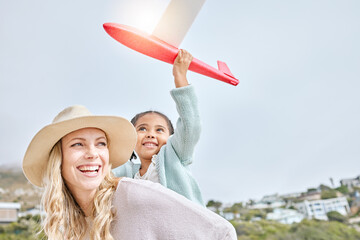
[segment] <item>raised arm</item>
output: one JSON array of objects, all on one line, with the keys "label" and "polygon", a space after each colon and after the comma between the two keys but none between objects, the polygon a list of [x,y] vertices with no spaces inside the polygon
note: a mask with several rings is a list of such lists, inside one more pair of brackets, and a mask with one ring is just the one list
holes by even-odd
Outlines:
[{"label": "raised arm", "polygon": [[186,74],[193,57],[190,53],[185,50],[181,49],[178,53],[173,65],[173,72],[174,80],[176,88],[178,88],[183,87],[188,85],[188,80],[187,82]]},{"label": "raised arm", "polygon": [[193,58],[191,54],[184,50],[180,50],[174,62],[173,71],[174,80],[176,88],[171,91],[171,95],[175,102],[179,116],[177,121],[174,135],[169,139],[169,143],[174,149],[181,162],[185,165],[191,163],[195,145],[198,141],[200,134],[200,121],[196,95],[193,86],[189,85],[186,76],[188,68]]}]

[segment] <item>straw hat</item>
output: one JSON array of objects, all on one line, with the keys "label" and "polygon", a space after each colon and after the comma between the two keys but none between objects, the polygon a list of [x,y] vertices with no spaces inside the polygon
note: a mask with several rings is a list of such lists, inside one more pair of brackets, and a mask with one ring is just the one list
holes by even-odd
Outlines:
[{"label": "straw hat", "polygon": [[127,120],[125,118],[113,116],[94,116],[84,106],[76,105],[65,109],[56,116],[51,124],[44,127],[34,136],[28,147],[23,160],[23,171],[28,180],[35,185],[41,187],[43,175],[48,161],[50,152],[54,145],[63,137],[69,133],[80,129],[89,127],[101,129],[106,135],[109,142],[108,146],[109,150],[109,161],[112,165],[112,168],[118,167],[126,162],[130,157],[134,149],[136,142],[136,132],[132,124]]}]

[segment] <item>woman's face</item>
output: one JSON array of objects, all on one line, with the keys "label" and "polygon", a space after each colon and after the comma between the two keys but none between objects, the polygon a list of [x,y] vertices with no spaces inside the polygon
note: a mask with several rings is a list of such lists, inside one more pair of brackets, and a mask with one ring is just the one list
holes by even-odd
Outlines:
[{"label": "woman's face", "polygon": [[96,128],[85,128],[70,133],[62,138],[62,175],[65,182],[72,194],[90,193],[94,193],[101,183],[109,170],[109,154],[105,132]]}]

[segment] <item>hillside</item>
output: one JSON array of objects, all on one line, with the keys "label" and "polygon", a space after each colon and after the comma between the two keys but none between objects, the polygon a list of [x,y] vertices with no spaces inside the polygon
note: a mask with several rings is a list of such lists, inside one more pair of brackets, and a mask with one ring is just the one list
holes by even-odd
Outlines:
[{"label": "hillside", "polygon": [[41,196],[41,189],[30,184],[20,169],[0,169],[0,202],[17,202],[21,203],[22,209],[23,210],[31,208],[39,204]]}]

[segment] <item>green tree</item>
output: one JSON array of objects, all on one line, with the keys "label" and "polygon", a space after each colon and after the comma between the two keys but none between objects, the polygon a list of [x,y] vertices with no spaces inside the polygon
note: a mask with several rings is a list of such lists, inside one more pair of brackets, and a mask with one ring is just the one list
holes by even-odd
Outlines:
[{"label": "green tree", "polygon": [[349,188],[348,190],[347,186],[343,185],[335,189],[336,190],[340,192],[345,195],[349,193]]},{"label": "green tree", "polygon": [[320,184],[319,187],[321,191],[325,191],[332,190],[332,188],[326,185],[322,184]]},{"label": "green tree", "polygon": [[328,222],[329,221],[304,220],[299,223],[295,223],[291,225],[285,224],[281,224],[276,222],[263,220],[256,222],[232,222],[236,230],[239,240],[346,240],[360,240],[360,233],[353,228],[339,222],[334,221]]},{"label": "green tree", "polygon": [[229,212],[234,214],[234,217],[236,217],[236,215],[240,213],[240,212],[243,207],[242,203],[234,203],[231,207],[227,208],[224,209],[224,212]]},{"label": "green tree", "polygon": [[307,193],[315,192],[318,190],[315,188],[308,188],[307,191]]},{"label": "green tree", "polygon": [[222,202],[219,201],[209,200],[206,206],[207,207],[214,207],[216,209],[216,213],[219,213],[219,210],[222,205]]},{"label": "green tree", "polygon": [[267,213],[265,209],[242,209],[240,218],[245,221],[249,221],[257,217],[263,219],[267,218],[266,217],[266,213]]},{"label": "green tree", "polygon": [[38,235],[37,233],[41,230],[40,221],[40,217],[38,216],[33,216],[27,215],[29,216],[19,218],[17,222],[14,222],[6,225],[2,225],[0,228],[0,240],[29,240],[38,239],[45,240],[47,239],[43,232],[42,232]]},{"label": "green tree", "polygon": [[342,223],[346,223],[347,222],[347,218],[338,212],[336,211],[331,211],[327,213],[327,218],[328,216],[329,221],[337,221]]},{"label": "green tree", "polygon": [[327,199],[336,198],[337,196],[336,191],[334,190],[325,190],[321,192],[321,199]]}]

